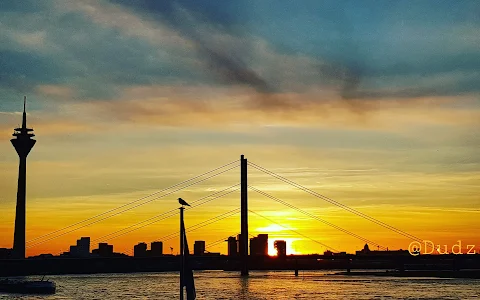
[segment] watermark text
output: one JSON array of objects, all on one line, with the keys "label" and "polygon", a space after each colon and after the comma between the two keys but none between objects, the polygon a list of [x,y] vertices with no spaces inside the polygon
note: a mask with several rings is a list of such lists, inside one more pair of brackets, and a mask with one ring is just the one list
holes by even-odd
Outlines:
[{"label": "watermark text", "polygon": [[432,241],[428,240],[423,240],[422,242],[414,241],[409,244],[408,250],[411,255],[416,256],[420,255],[420,253],[427,254],[475,254],[477,253],[476,249],[476,245],[470,244],[462,245],[462,241],[458,240],[455,244],[450,247],[446,244],[440,245],[442,244],[436,244]]}]

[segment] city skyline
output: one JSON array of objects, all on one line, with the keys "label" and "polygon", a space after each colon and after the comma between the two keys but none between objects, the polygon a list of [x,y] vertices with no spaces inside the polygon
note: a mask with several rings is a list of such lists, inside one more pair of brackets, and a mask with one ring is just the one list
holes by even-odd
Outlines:
[{"label": "city skyline", "polygon": [[[103,257],[123,256],[140,257],[176,256],[181,255],[171,247],[169,252],[164,252],[163,242],[158,240],[149,242],[140,241],[133,245],[131,245],[131,249],[123,252],[115,251],[115,243],[98,242],[94,250],[95,245],[91,243],[91,238],[83,236],[78,238],[75,245],[70,245],[68,251],[62,252],[57,255],[50,253],[43,253],[33,257],[56,257],[85,258],[98,256]],[[322,253],[296,253],[289,251],[288,242],[285,240],[277,240],[269,239],[267,234],[260,234],[249,239],[249,255],[254,256],[264,256],[283,257],[293,255],[335,255],[354,254],[358,255],[367,251],[372,251],[366,243],[361,250],[357,250],[351,254],[344,251],[333,251],[327,250]],[[207,251],[211,247],[203,240],[195,240],[193,244],[195,246],[190,251],[191,255],[219,256],[223,255],[231,257],[239,258],[239,234],[237,237],[231,236],[223,242],[229,242],[229,238],[233,238],[235,245],[235,251],[230,252],[230,244],[219,241],[212,244],[219,244],[227,249],[226,251],[216,252]],[[382,253],[386,252],[397,253],[401,251],[408,253],[408,249],[386,249],[381,251],[377,251],[373,250],[372,254],[376,252]],[[254,241],[262,238],[263,242],[259,244]],[[100,252],[103,247],[104,253]]]},{"label": "city skyline", "polygon": [[[453,245],[458,240],[480,247],[478,218],[480,122],[478,5],[473,0],[455,4],[426,2],[411,7],[407,2],[366,4],[307,1],[303,9],[290,3],[248,2],[202,6],[186,0],[149,6],[121,1],[49,1],[6,5],[1,9],[0,26],[2,76],[0,80],[0,211],[0,248],[12,248],[19,158],[9,142],[14,128],[21,123],[22,95],[29,97],[28,126],[34,128],[38,144],[29,156],[27,178],[27,237],[28,241],[148,195],[238,159],[241,153],[253,162],[328,197],[414,235],[439,244]],[[287,253],[322,253],[327,249],[295,233],[291,229],[340,250],[350,252],[362,249],[366,242],[353,238],[250,190],[248,208],[286,227],[249,214],[250,235],[269,233],[269,254],[275,240],[287,240]],[[27,249],[27,255],[64,252],[80,236],[99,238],[177,207],[178,196],[190,203],[240,182],[239,168],[106,220]],[[412,241],[274,179],[249,166],[249,184],[332,223],[392,249],[405,249]],[[120,253],[140,241],[155,241],[178,230],[178,218],[172,217],[112,240]],[[239,207],[240,192],[235,192],[186,212],[186,228]],[[240,232],[240,213],[188,234],[191,242],[200,238],[208,244]],[[178,240],[164,241],[163,249],[178,248]],[[226,254],[226,242],[210,250]]]}]

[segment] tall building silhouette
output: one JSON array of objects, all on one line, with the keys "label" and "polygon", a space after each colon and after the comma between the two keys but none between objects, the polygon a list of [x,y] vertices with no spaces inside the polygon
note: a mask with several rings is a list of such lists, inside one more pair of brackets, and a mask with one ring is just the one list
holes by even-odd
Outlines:
[{"label": "tall building silhouette", "polygon": [[194,255],[204,255],[206,248],[206,246],[205,241],[195,241],[194,244]]},{"label": "tall building silhouette", "polygon": [[235,237],[230,237],[227,239],[228,245],[228,256],[238,256],[237,241]]},{"label": "tall building silhouette", "polygon": [[257,256],[268,256],[268,234],[259,234],[258,236],[250,239],[250,255]]},{"label": "tall building silhouette", "polygon": [[277,256],[282,258],[286,257],[286,241],[282,240],[275,240],[274,243],[274,247],[277,251]]},{"label": "tall building silhouette", "polygon": [[134,246],[134,257],[146,257],[147,255],[147,244],[143,242],[141,242]]},{"label": "tall building silhouette", "polygon": [[77,241],[76,245],[74,245],[70,246],[69,256],[73,257],[86,257],[90,256],[90,237],[82,237]]},{"label": "tall building silhouette", "polygon": [[27,128],[26,115],[26,97],[24,97],[24,105],[22,123],[22,127],[14,129],[13,137],[16,137],[10,140],[15,149],[19,157],[19,167],[18,184],[15,221],[14,238],[12,254],[13,258],[25,258],[25,243],[26,221],[26,165],[27,157],[36,142],[33,138],[35,136],[33,133],[33,129]]},{"label": "tall building silhouette", "polygon": [[153,257],[162,256],[163,254],[163,242],[159,241],[154,241],[156,242],[152,242],[151,245],[150,255]]}]

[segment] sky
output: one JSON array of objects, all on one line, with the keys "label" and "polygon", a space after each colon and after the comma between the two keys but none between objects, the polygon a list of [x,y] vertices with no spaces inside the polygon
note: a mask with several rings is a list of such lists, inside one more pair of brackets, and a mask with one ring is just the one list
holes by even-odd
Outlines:
[{"label": "sky", "polygon": [[[35,130],[37,142],[28,159],[27,192],[27,255],[64,252],[82,236],[90,236],[94,244],[104,241],[114,244],[115,252],[130,253],[137,242],[164,241],[164,252],[178,252],[178,232],[177,197],[193,202],[231,187],[229,194],[186,211],[185,220],[189,242],[205,239],[208,251],[226,253],[228,246],[221,240],[240,233],[239,213],[188,233],[189,228],[239,208],[240,157],[329,198],[415,236],[439,244],[474,244],[480,252],[480,209],[480,3],[476,1],[325,1],[245,0],[103,1],[30,0],[2,3],[0,19],[0,247],[12,246],[19,159],[9,141],[14,128],[21,123],[22,96],[27,95],[28,125]],[[389,249],[407,249],[411,240],[264,173],[251,165],[248,170],[250,234],[268,233],[273,254],[273,239],[287,240],[287,253],[322,253],[327,249],[351,252],[363,248],[366,239]],[[231,162],[232,170],[177,191],[167,188]],[[130,209],[111,217],[118,210],[92,218],[121,206]],[[139,228],[143,221],[157,216],[158,222]],[[341,232],[320,219],[362,238]],[[291,208],[296,206],[316,219]]]}]

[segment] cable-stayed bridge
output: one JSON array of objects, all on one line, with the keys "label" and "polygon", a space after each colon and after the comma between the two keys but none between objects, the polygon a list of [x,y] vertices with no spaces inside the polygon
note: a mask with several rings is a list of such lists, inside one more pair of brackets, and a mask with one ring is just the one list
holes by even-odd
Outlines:
[{"label": "cable-stayed bridge", "polygon": [[[157,269],[174,271],[179,269],[178,260],[166,256],[142,261],[132,257],[122,257],[122,261],[94,257],[70,259],[25,259],[25,250],[34,248],[85,228],[131,211],[163,198],[172,199],[176,193],[185,193],[189,188],[211,180],[228,172],[240,169],[240,180],[232,185],[195,200],[187,199],[191,204],[186,210],[195,210],[200,206],[207,207],[215,200],[239,192],[239,202],[229,202],[230,210],[186,228],[186,232],[192,232],[240,214],[240,228],[231,231],[227,237],[214,241],[209,241],[207,249],[229,240],[229,250],[231,237],[237,235],[238,239],[234,241],[236,263],[234,268],[240,270],[243,277],[249,274],[249,264],[257,268],[259,261],[255,255],[249,255],[249,237],[253,236],[249,229],[249,217],[257,217],[307,240],[314,242],[331,251],[329,255],[307,255],[301,256],[289,255],[283,264],[298,271],[297,260],[307,258],[309,263],[318,259],[344,260],[343,266],[349,270],[351,260],[363,258],[344,253],[332,257],[331,253],[339,251],[324,241],[313,238],[304,232],[287,227],[279,220],[249,208],[249,197],[254,196],[254,201],[262,199],[296,212],[309,220],[316,221],[346,235],[383,250],[388,249],[385,245],[364,236],[364,233],[354,232],[327,220],[310,209],[302,208],[302,203],[294,203],[268,193],[255,182],[252,184],[249,179],[249,169],[253,169],[293,190],[298,190],[314,198],[325,202],[366,221],[419,244],[424,241],[418,237],[377,219],[343,203],[337,201],[256,163],[250,162],[242,155],[239,161],[233,161],[181,182],[64,227],[26,241],[26,175],[27,157],[35,144],[33,129],[27,126],[26,98],[24,98],[22,126],[14,129],[12,143],[19,157],[19,171],[13,249],[2,249],[0,261],[0,276],[15,275],[43,274],[54,266],[57,273],[78,273],[153,271]],[[173,208],[141,221],[93,238],[93,242],[106,242],[130,234],[144,228],[171,218],[177,215],[177,209]],[[461,264],[465,267],[480,266],[479,256],[466,255],[459,263],[456,257],[449,256],[453,264],[452,268],[455,273]],[[178,237],[180,233],[176,230],[157,239],[164,242]],[[224,258],[219,256],[212,261],[219,269],[231,268],[232,264],[228,265],[217,264]],[[418,256],[398,257],[394,256],[393,260],[397,260],[402,271],[404,267],[404,260]],[[443,263],[444,258],[433,255],[437,262]],[[383,251],[392,261],[391,251]],[[431,248],[435,245],[424,245]],[[269,259],[265,254],[260,256]],[[403,255],[407,251],[399,251]]]},{"label": "cable-stayed bridge", "polygon": [[[261,213],[248,208],[249,195],[255,195],[255,199],[260,197],[282,205],[310,219],[323,224],[363,242],[375,246],[379,249],[388,249],[385,245],[344,228],[325,219],[318,215],[264,191],[253,184],[248,183],[248,172],[250,168],[262,173],[286,185],[344,210],[358,217],[373,223],[389,231],[402,236],[410,241],[423,242],[420,238],[388,224],[322,194],[257,164],[249,161],[242,155],[239,161],[233,161],[171,186],[142,197],[83,220],[34,238],[27,241],[26,248],[30,249],[58,238],[122,214],[163,198],[168,198],[189,188],[236,169],[240,169],[240,182],[190,202],[191,206],[185,210],[191,210],[211,203],[215,200],[240,191],[239,207],[230,210],[186,228],[187,232],[195,231],[240,213],[240,227],[238,231],[220,239],[209,243],[207,249],[222,243],[230,236],[239,235],[239,257],[242,261],[241,273],[248,276],[248,246],[249,236],[248,219],[252,216],[261,218],[267,222],[283,228],[298,236],[316,243],[333,252],[340,252],[326,243],[310,237],[304,233],[282,225],[281,220],[276,220]],[[177,216],[178,209],[174,208],[144,220],[93,239],[92,242],[106,242],[134,232],[140,229],[173,217]],[[163,242],[179,237],[179,232],[175,231],[167,235],[157,238]]]}]

